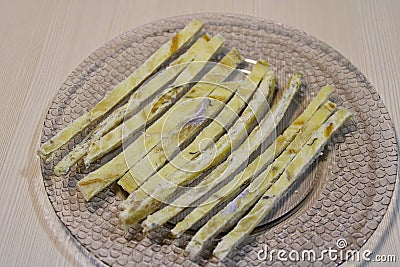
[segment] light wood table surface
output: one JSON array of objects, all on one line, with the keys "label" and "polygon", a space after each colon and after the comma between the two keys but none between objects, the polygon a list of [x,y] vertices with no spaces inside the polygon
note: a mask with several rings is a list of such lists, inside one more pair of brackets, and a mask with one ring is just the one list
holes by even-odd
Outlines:
[{"label": "light wood table surface", "polygon": [[[0,216],[1,220],[0,235],[0,266],[93,266],[89,259],[66,234],[52,211],[41,181],[39,160],[35,153],[39,143],[39,137],[45,113],[58,89],[69,74],[86,56],[107,41],[128,30],[154,20],[182,14],[205,12],[238,13],[263,17],[296,27],[315,36],[338,50],[365,74],[380,94],[396,126],[400,128],[400,1],[220,1],[212,0],[190,1],[98,1],[54,1],[40,0],[32,1],[0,0],[0,112]],[[400,219],[398,214],[399,202],[397,197],[391,208],[396,211],[385,218],[373,237],[376,242],[368,242],[366,246],[381,254],[394,254],[400,263]],[[398,187],[395,195],[400,195]]]}]

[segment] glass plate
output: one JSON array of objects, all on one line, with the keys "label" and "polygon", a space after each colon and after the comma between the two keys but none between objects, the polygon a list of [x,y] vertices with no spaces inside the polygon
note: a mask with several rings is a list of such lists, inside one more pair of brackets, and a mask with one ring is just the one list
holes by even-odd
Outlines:
[{"label": "glass plate", "polygon": [[[257,255],[266,246],[270,249],[297,250],[312,249],[317,253],[329,248],[337,248],[337,241],[345,239],[345,249],[360,250],[377,228],[388,208],[396,184],[398,157],[398,148],[392,123],[385,107],[378,94],[363,74],[339,53],[324,43],[305,33],[290,27],[263,19],[239,15],[215,14],[196,14],[165,19],[144,25],[115,38],[94,52],[79,65],[66,80],[58,92],[46,116],[42,132],[41,142],[47,140],[94,105],[111,89],[131,73],[160,46],[194,17],[202,19],[205,24],[203,31],[212,35],[221,34],[225,39],[224,52],[236,46],[246,58],[268,60],[276,71],[279,85],[288,81],[288,75],[298,70],[303,71],[306,87],[299,103],[303,109],[323,85],[332,84],[337,89],[332,99],[338,106],[354,111],[353,119],[335,135],[319,159],[291,189],[284,199],[239,248],[230,253],[224,264],[248,266],[262,263],[284,265],[289,262],[262,260]],[[69,152],[72,147],[83,139],[85,132],[58,150],[53,161],[49,162],[42,161],[42,175],[45,188],[55,212],[69,232],[97,263],[111,265],[134,265],[145,263],[155,266],[166,265],[219,265],[218,259],[211,256],[211,250],[203,253],[202,258],[195,261],[184,249],[193,231],[176,240],[168,238],[168,230],[164,227],[146,237],[138,226],[126,233],[118,227],[118,209],[121,199],[112,187],[105,190],[89,202],[85,202],[76,187],[77,181],[110,159],[117,151],[106,157],[87,170],[81,161],[71,171],[65,180],[53,174],[54,164]],[[346,260],[342,258],[334,260],[326,259],[312,263],[317,266],[333,266]],[[311,262],[297,263],[307,265]]]}]

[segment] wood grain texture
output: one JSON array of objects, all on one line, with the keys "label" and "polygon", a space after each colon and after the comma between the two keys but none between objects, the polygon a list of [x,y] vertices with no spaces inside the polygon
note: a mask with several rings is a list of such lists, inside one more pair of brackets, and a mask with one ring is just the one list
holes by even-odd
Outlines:
[{"label": "wood grain texture", "polygon": [[[315,36],[338,50],[363,72],[373,84],[385,103],[396,127],[400,127],[400,66],[399,1],[218,1],[205,0],[201,1],[157,1],[153,0],[141,1],[50,1],[46,0],[30,1],[4,1],[0,2],[0,84],[0,126],[0,216],[2,223],[0,230],[0,266],[89,266],[93,264],[67,234],[52,211],[41,181],[39,160],[35,153],[39,143],[39,135],[45,114],[53,97],[67,76],[87,55],[107,41],[128,30],[148,22],[166,17],[191,13],[208,12],[237,13],[263,17],[296,27]],[[375,254],[394,254],[400,262],[400,217],[398,213],[400,191],[398,187],[392,214],[388,214],[366,247],[373,250]]]}]

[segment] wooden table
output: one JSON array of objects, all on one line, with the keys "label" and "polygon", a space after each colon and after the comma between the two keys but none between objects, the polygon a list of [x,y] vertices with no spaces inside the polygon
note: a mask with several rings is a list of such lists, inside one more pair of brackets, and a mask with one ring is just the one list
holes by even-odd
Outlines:
[{"label": "wooden table", "polygon": [[[68,266],[93,265],[79,248],[68,236],[55,217],[43,188],[38,158],[35,154],[45,113],[55,94],[67,76],[80,61],[105,42],[130,29],[157,19],[188,13],[211,12],[238,13],[263,17],[296,27],[313,35],[334,47],[357,66],[368,77],[382,97],[395,124],[400,128],[400,29],[400,1],[217,1],[213,0],[191,1],[149,1],[51,1],[43,0],[29,1],[1,0],[0,5],[0,59],[1,63],[0,80],[0,109],[1,113],[0,142],[0,216],[2,223],[0,230],[0,266]],[[386,217],[372,238],[375,242],[368,242],[366,247],[373,249],[374,253],[394,254],[400,262],[400,230],[399,197],[393,203],[396,213]]]}]

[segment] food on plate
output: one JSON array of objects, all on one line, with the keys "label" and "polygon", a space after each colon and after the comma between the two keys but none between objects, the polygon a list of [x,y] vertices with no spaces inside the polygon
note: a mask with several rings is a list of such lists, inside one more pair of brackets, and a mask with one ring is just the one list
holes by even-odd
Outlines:
[{"label": "food on plate", "polygon": [[[95,106],[43,144],[37,154],[47,159],[59,148],[90,126],[95,127],[70,152],[55,165],[54,171],[56,175],[67,174],[69,169],[82,159],[87,167],[124,144],[124,150],[80,180],[77,185],[85,200],[89,201],[97,194],[111,185],[127,192],[129,196],[121,202],[119,216],[120,226],[127,229],[141,222],[143,231],[149,232],[164,225],[191,206],[196,206],[171,229],[172,236],[177,237],[185,233],[206,216],[211,217],[191,238],[186,250],[196,255],[220,233],[224,236],[212,253],[218,258],[223,259],[268,215],[294,182],[301,176],[318,156],[331,137],[351,116],[351,112],[339,107],[329,100],[335,89],[329,85],[322,88],[297,118],[273,140],[274,135],[303,83],[301,72],[294,72],[284,89],[275,100],[276,79],[273,67],[263,59],[256,60],[245,58],[238,49],[223,50],[224,40],[220,35],[214,36],[200,32],[204,24],[196,18],[164,44],[126,79],[120,83]],[[215,214],[211,213],[218,208],[222,208]]]}]

